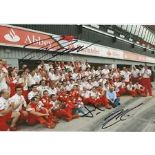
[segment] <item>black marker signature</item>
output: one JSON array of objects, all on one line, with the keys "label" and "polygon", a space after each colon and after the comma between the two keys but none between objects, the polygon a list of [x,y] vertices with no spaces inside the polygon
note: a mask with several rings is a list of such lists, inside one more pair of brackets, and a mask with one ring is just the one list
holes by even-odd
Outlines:
[{"label": "black marker signature", "polygon": [[[96,42],[89,45],[85,47],[83,46],[78,45],[77,47],[65,48],[66,47],[74,44],[78,41],[77,39],[70,41],[68,41],[68,44],[63,46],[63,44],[67,44],[65,43],[60,44],[59,41],[63,39],[55,40],[53,37],[52,39],[54,39],[54,42],[48,43],[48,44],[43,46],[38,49],[41,50],[50,51],[50,50],[55,53],[51,53],[52,55],[52,57],[51,57],[46,60],[50,60],[52,58],[56,57],[58,55],[62,55],[67,54],[71,52],[75,52],[73,51],[79,52],[86,49],[91,46],[99,42],[100,41],[96,41]],[[38,42],[47,40],[51,39],[51,36],[50,37],[43,39],[32,42],[28,44],[24,45],[24,49],[25,48]],[[31,52],[29,53],[25,56],[22,58],[25,58],[30,55],[31,55]],[[55,46],[50,46],[53,44],[56,43],[58,44]],[[60,47],[56,49],[56,50],[51,50],[55,48],[58,47]],[[49,53],[46,53],[46,54],[41,57],[43,57]],[[61,51],[61,52],[58,51],[62,50]]]},{"label": "black marker signature", "polygon": [[105,118],[104,118],[102,126],[102,129],[105,129],[110,127],[114,125],[115,124],[120,123],[118,122],[124,121],[130,116],[132,116],[128,113],[143,105],[145,103],[142,103],[138,104],[138,105],[128,109],[121,109],[115,112],[114,112]]},{"label": "black marker signature", "polygon": [[[57,50],[61,50],[64,49],[65,47],[70,46],[76,43],[78,40],[74,40],[74,41],[72,41],[71,43],[70,42],[67,45],[64,45],[63,47],[61,47],[58,49]],[[48,51],[48,50],[50,50],[51,48],[47,47],[47,45],[43,47],[40,48],[40,51],[43,48]],[[47,53],[39,58],[39,59],[44,57],[50,53]],[[62,45],[66,43],[62,43]],[[55,47],[59,45],[56,45]],[[46,49],[45,49],[46,46]],[[48,44],[49,45],[49,44]],[[53,48],[53,47],[52,47]]]},{"label": "black marker signature", "polygon": [[[84,105],[84,107],[87,111],[88,112],[81,116],[82,117],[86,117],[93,118],[94,116],[92,112],[96,111],[98,109],[100,111],[104,111],[104,109],[100,109],[100,108],[93,105],[92,105],[91,109],[92,107],[94,108],[90,110],[87,106]],[[98,114],[99,114],[99,113],[98,112]]]}]

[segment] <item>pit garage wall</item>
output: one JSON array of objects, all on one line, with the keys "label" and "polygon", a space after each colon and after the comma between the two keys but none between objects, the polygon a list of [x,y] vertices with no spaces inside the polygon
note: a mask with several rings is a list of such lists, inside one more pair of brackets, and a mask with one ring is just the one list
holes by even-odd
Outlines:
[{"label": "pit garage wall", "polygon": [[80,30],[78,25],[43,25],[39,25],[33,24],[35,25],[27,24],[22,25],[16,24],[15,25],[17,26],[27,28],[34,30],[38,30],[44,32],[50,33],[53,34],[62,35],[66,35],[71,34],[69,35],[77,36],[79,40],[82,40],[88,42],[93,42],[100,41],[99,44],[105,46],[114,48],[126,51],[130,51],[131,52],[140,54],[152,57],[155,57],[155,54],[152,54],[151,51],[145,50],[147,51],[142,50],[144,49],[135,45],[133,49],[131,45],[131,44],[118,39],[114,42],[112,41],[112,37],[108,36],[105,35],[95,31],[93,31],[84,27]]},{"label": "pit garage wall", "polygon": [[[25,49],[10,47],[5,47],[1,46],[0,49],[0,58],[5,59],[6,59],[9,65],[13,67],[15,66],[19,68],[18,59],[23,59],[23,57],[30,53],[32,54],[28,56],[24,59],[28,59],[28,60],[32,57],[34,57],[30,60],[46,60],[51,57],[53,56],[48,52],[49,54],[42,58],[39,57],[43,56],[46,52],[45,51],[33,50],[29,49]],[[50,60],[55,61],[67,61],[78,60],[83,61],[81,60],[86,60],[91,63],[106,64],[115,64],[132,65],[140,65],[140,64],[144,65],[144,63],[142,62],[129,61],[125,60],[115,59],[111,59],[100,57],[88,56],[73,54],[75,55],[71,54],[73,55],[66,55],[58,56]],[[155,67],[155,64],[147,63],[150,66]]]}]

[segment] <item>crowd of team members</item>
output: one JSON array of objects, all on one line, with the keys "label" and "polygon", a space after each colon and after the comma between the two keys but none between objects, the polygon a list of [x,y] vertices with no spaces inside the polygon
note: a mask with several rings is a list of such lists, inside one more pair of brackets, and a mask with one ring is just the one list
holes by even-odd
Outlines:
[{"label": "crowd of team members", "polygon": [[1,93],[0,102],[0,130],[17,130],[18,125],[24,122],[30,125],[34,125],[39,123],[48,128],[54,128],[61,118],[66,121],[71,121],[72,119],[80,117],[80,114],[85,114],[84,109],[84,105],[87,104],[95,106],[103,106],[108,109],[114,108],[120,104],[119,97],[125,94],[133,96],[147,96],[147,91],[151,97],[152,96],[151,81],[150,83],[151,70],[146,67],[148,66],[141,66],[138,68],[134,67],[128,68],[125,67],[121,70],[118,68],[105,65],[97,67],[97,68],[90,66],[90,64],[86,62],[74,61],[76,62],[52,62],[46,63],[42,62],[31,71],[27,66],[28,65],[23,65],[21,70],[14,68],[8,66],[6,61],[0,59],[0,89]]}]

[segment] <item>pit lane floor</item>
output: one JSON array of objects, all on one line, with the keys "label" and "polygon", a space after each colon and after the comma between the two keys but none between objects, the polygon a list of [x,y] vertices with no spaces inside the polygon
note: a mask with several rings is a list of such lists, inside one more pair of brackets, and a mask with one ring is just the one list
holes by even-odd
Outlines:
[{"label": "pit lane floor", "polygon": [[[128,103],[127,103],[120,107],[111,110],[107,110],[101,111],[97,109],[90,114],[87,115],[87,117],[81,117],[78,119],[73,120],[70,122],[60,121],[60,123],[53,129],[49,129],[45,128],[40,125],[37,125],[32,127],[25,125],[21,126],[21,131],[155,131],[155,97],[151,97],[141,98],[134,99],[129,97],[122,97],[123,99],[121,100],[127,100]],[[132,108],[140,104],[143,103],[145,104],[130,112],[128,114],[125,118],[127,120],[120,121],[116,124],[104,129],[102,129],[102,125],[103,125],[105,121],[104,119],[108,116],[122,109],[127,109]],[[111,124],[116,122],[115,117],[114,119],[108,122],[105,127]],[[93,107],[89,107],[90,110],[93,110]]]},{"label": "pit lane floor", "polygon": [[[139,97],[123,96],[121,97],[121,101],[122,105],[114,109],[108,110],[103,108],[99,109],[95,109],[94,107],[88,106],[86,107],[93,112],[84,111],[89,114],[86,115],[86,116],[75,119],[69,122],[67,122],[60,120],[60,121],[54,129],[51,129],[45,128],[40,125],[31,126],[31,127],[26,125],[22,125],[20,131],[51,131],[49,132],[56,131],[86,131],[107,132],[137,132],[142,132],[155,131],[155,95],[151,97],[150,96],[146,97]],[[155,90],[154,88],[153,94],[155,94]]]}]

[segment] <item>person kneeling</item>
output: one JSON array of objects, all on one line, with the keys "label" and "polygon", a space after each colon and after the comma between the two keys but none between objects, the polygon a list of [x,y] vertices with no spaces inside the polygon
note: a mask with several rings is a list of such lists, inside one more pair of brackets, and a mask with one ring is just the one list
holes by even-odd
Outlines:
[{"label": "person kneeling", "polygon": [[19,112],[20,113],[20,117],[17,123],[19,124],[19,122],[22,123],[27,121],[28,113],[26,110],[27,104],[25,99],[22,93],[22,87],[20,86],[16,86],[15,91],[16,89],[16,94],[14,95],[9,99],[11,104],[14,108],[15,113],[16,112]]},{"label": "person kneeling", "polygon": [[136,88],[137,95],[141,96],[146,97],[145,91],[145,87],[144,87],[140,84],[137,82],[134,84],[135,90]]},{"label": "person kneeling", "polygon": [[132,96],[132,97],[136,97],[137,95],[136,89],[135,88],[133,84],[132,83],[131,81],[127,86],[127,90],[128,94]]},{"label": "person kneeling", "polygon": [[29,125],[34,125],[38,123],[39,123],[44,126],[48,128],[52,128],[55,127],[51,121],[49,121],[48,117],[49,115],[47,111],[43,109],[42,108],[40,104],[39,98],[40,97],[36,96],[32,98],[27,108],[28,113],[29,111],[28,119],[27,121]]}]

